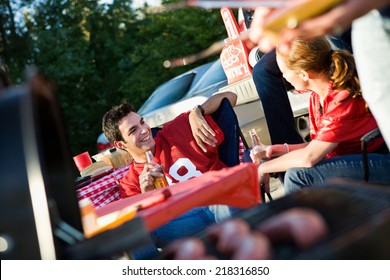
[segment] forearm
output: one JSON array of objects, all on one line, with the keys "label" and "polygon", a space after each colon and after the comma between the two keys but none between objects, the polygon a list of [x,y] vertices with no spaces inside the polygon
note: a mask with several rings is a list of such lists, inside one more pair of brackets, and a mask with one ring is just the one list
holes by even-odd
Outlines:
[{"label": "forearm", "polygon": [[302,149],[297,149],[299,150],[292,151],[283,155],[265,162],[261,163],[258,169],[259,173],[266,173],[283,172],[290,168],[297,167],[308,167],[308,163],[305,158],[302,154]]},{"label": "forearm", "polygon": [[310,141],[312,142],[300,144],[288,145],[289,152],[287,154],[284,146],[284,155],[265,162],[260,165],[258,169],[260,173],[266,173],[281,172],[285,171],[290,168],[309,168],[315,165],[320,161],[330,152],[338,145],[338,143],[334,143],[315,140]]},{"label": "forearm", "polygon": [[205,115],[206,114],[211,114],[215,112],[219,107],[224,97],[225,98],[226,97],[229,101],[233,108],[235,105],[237,100],[237,96],[235,93],[231,92],[221,92],[223,93],[219,93],[212,96],[205,102],[201,105],[203,107]]},{"label": "forearm", "polygon": [[189,114],[189,121],[194,139],[200,148],[205,152],[207,152],[208,146],[214,147],[217,143],[216,135],[214,129],[208,124],[203,115],[208,115],[213,113],[217,111],[220,106],[223,99],[227,98],[232,106],[233,108],[236,103],[237,97],[235,93],[231,92],[222,92],[212,96],[205,102],[200,106],[195,107]]},{"label": "forearm", "polygon": [[271,153],[270,157],[272,158],[279,157],[286,154],[287,153],[296,150],[301,149],[307,146],[309,144],[307,143],[293,144],[289,144],[285,143],[287,144],[279,144],[271,145]]},{"label": "forearm", "polygon": [[[249,38],[253,43],[258,44],[261,51],[265,53],[270,51],[278,45],[279,51],[288,53],[292,40],[297,37],[304,36],[307,40],[328,34],[335,34],[350,27],[353,21],[369,12],[373,9],[380,9],[389,6],[390,0],[374,0],[370,1],[364,0],[343,0],[340,4],[336,5],[331,9],[320,15],[316,16],[300,21],[297,27],[292,29],[285,27],[283,31],[277,34],[273,34],[269,32],[264,32],[263,27],[268,18],[272,17],[282,9],[273,9],[266,7],[258,7],[255,11],[251,25]],[[288,2],[293,5],[299,5],[300,1],[294,1],[292,0]]]}]

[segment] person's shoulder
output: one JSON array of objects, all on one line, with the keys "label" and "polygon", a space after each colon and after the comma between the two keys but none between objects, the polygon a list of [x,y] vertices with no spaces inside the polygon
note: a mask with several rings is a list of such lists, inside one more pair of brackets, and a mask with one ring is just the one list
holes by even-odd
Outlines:
[{"label": "person's shoulder", "polygon": [[137,176],[137,170],[141,169],[142,171],[143,167],[137,165],[140,165],[138,164],[133,161],[133,162],[130,163],[128,170],[124,176],[123,176],[122,180],[127,180],[127,181],[131,180],[132,177]]},{"label": "person's shoulder", "polygon": [[179,115],[172,120],[164,124],[164,125],[157,135],[155,136],[162,136],[167,137],[167,133],[169,135],[174,132],[179,132],[183,130],[185,124],[189,124],[189,112],[184,112]]},{"label": "person's shoulder", "polygon": [[171,125],[175,125],[175,123],[182,122],[184,120],[188,120],[189,116],[189,113],[191,112],[184,112],[180,114],[170,121],[165,123],[163,127],[163,129],[170,126]]},{"label": "person's shoulder", "polygon": [[364,103],[364,99],[360,96],[354,97],[352,97],[349,91],[345,90],[342,90],[338,91],[334,91],[328,94],[327,98],[326,98],[328,102],[331,107],[340,108],[346,108],[352,106],[356,106],[356,104],[362,104]]},{"label": "person's shoulder", "polygon": [[332,120],[350,119],[348,120],[360,118],[366,113],[366,105],[364,100],[361,96],[355,97],[351,97],[349,91],[345,90],[335,92],[330,98],[328,98],[327,117],[334,119]]},{"label": "person's shoulder", "polygon": [[189,116],[190,112],[184,112],[180,114],[171,121],[171,122],[175,122],[188,121]]},{"label": "person's shoulder", "polygon": [[349,99],[349,95],[350,95],[349,91],[345,90],[336,90],[329,92],[329,93],[327,97],[329,99],[336,102],[341,102]]}]

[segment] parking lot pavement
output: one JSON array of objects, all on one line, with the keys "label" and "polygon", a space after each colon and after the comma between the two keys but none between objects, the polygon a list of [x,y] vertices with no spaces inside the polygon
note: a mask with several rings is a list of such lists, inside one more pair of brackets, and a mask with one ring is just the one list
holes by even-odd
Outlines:
[{"label": "parking lot pavement", "polygon": [[284,196],[285,192],[284,191],[284,187],[279,179],[271,178],[271,185],[270,187],[271,191],[271,195],[273,199],[276,199],[281,197]]}]

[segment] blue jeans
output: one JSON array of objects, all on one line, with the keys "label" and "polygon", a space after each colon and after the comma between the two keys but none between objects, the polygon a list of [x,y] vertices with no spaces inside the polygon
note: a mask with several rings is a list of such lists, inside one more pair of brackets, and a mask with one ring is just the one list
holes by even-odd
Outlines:
[{"label": "blue jeans", "polygon": [[[333,177],[352,179],[363,180],[364,176],[364,171],[362,159],[362,154],[357,154],[355,155],[343,156],[322,160],[318,164],[311,168],[292,168],[288,169],[285,175],[284,185],[286,193],[290,193],[304,188],[323,184],[329,179]],[[368,154],[369,176],[369,182],[386,184],[390,185],[390,154],[383,155],[381,154]]]},{"label": "blue jeans", "polygon": [[174,240],[195,235],[197,233],[203,230],[210,225],[216,223],[216,218],[207,206],[205,207],[198,207],[191,210],[172,220],[166,224],[158,228],[152,232],[152,236],[156,243],[158,247],[164,247]]},{"label": "blue jeans", "polygon": [[137,248],[131,252],[132,256],[131,257],[136,260],[143,260],[152,259],[156,258],[159,254],[157,247],[151,239],[150,242],[138,248]]},{"label": "blue jeans", "polygon": [[204,230],[210,225],[228,218],[234,213],[241,209],[220,205],[213,206],[197,207],[181,215],[155,230],[151,234],[152,240],[147,244],[133,251],[132,254],[134,259],[150,259],[156,257],[159,253],[157,247],[162,248],[166,246],[170,243],[178,239],[192,236]]},{"label": "blue jeans", "polygon": [[150,234],[152,238],[149,243],[140,247],[132,251],[132,257],[135,259],[151,259],[157,257],[159,253],[158,248],[162,248],[166,246],[170,243],[178,239],[192,236],[206,229],[210,225],[220,222],[244,210],[245,209],[221,205],[210,205],[212,206],[198,207],[193,209],[172,220],[166,224],[158,228]]}]

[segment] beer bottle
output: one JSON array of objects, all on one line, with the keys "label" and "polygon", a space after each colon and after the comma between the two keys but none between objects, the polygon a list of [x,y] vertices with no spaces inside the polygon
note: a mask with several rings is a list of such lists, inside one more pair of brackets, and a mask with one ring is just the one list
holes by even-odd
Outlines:
[{"label": "beer bottle", "polygon": [[154,185],[155,189],[158,189],[169,186],[169,185],[165,176],[164,171],[161,165],[157,164],[157,162],[154,157],[151,151],[150,150],[146,152],[147,162],[155,164],[155,166],[152,170],[160,173],[164,175],[163,177],[154,177]]},{"label": "beer bottle", "polygon": [[260,138],[257,133],[255,129],[254,128],[250,130],[249,129],[249,133],[251,141],[251,147],[253,148],[255,146],[260,146],[261,144]]},{"label": "beer bottle", "polygon": [[251,146],[252,148],[256,146],[260,146],[262,149],[260,155],[263,160],[267,159],[265,145],[262,144],[260,138],[257,133],[255,129],[254,128],[250,130],[249,129],[249,134],[251,141]]}]

